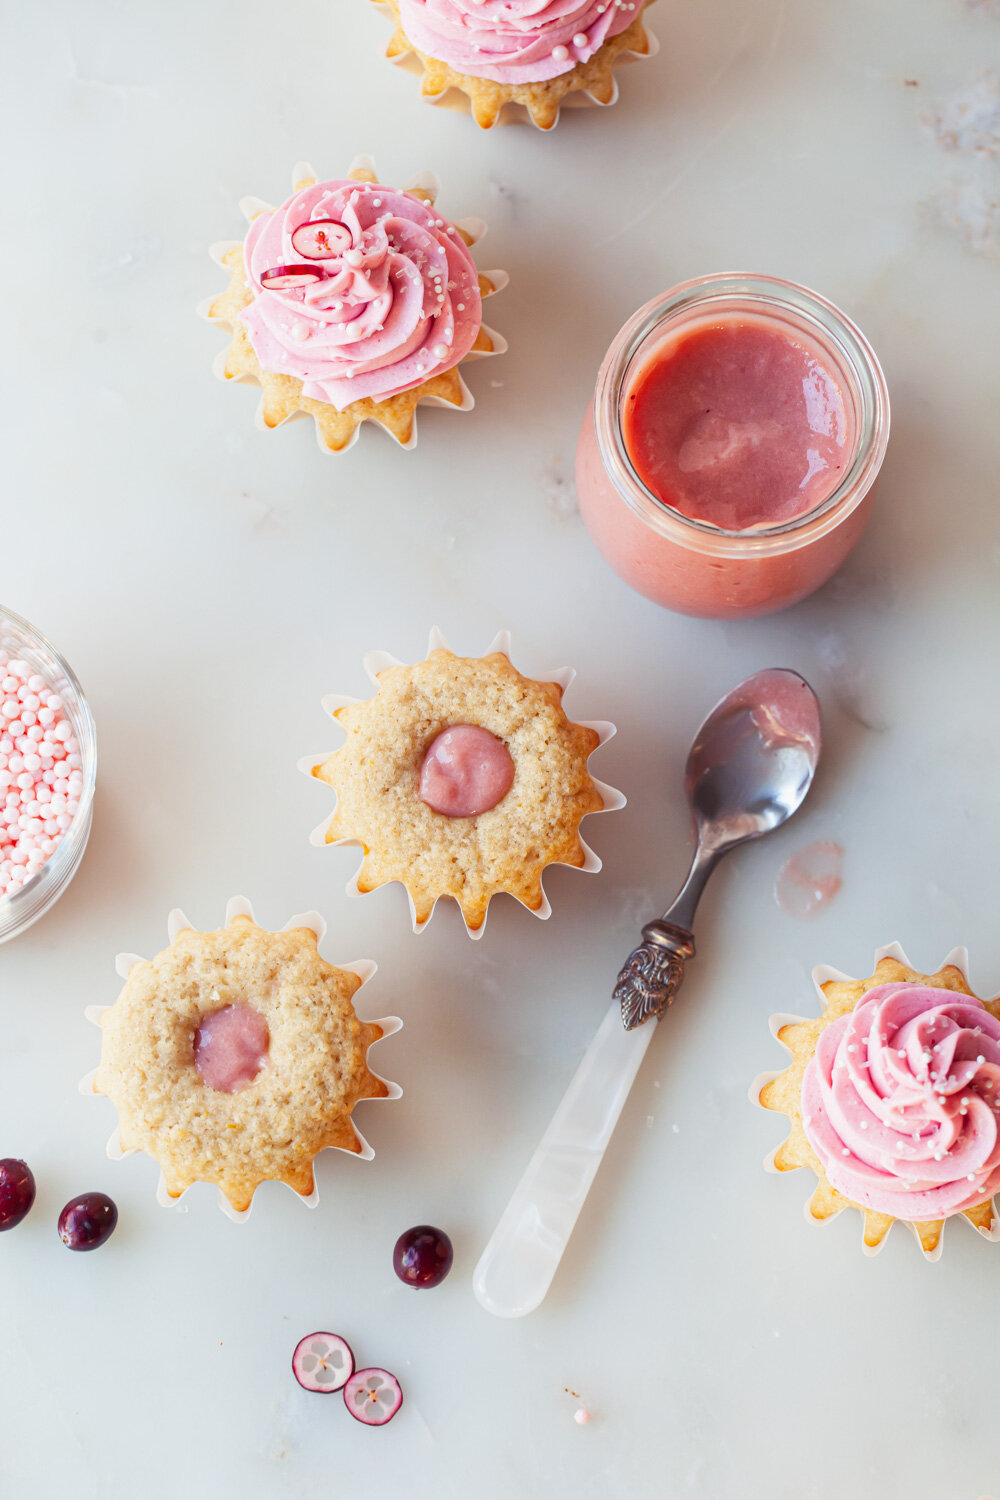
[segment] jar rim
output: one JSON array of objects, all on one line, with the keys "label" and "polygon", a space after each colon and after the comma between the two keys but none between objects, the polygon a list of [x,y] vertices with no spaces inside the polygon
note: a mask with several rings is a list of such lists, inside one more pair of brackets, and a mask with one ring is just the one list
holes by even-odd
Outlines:
[{"label": "jar rim", "polygon": [[[609,348],[598,375],[594,403],[596,438],[604,467],[621,499],[644,525],[694,550],[725,556],[762,556],[791,551],[834,528],[861,503],[877,477],[887,446],[890,423],[889,397],[884,375],[872,346],[851,319],[827,298],[793,281],[752,273],[715,273],[683,282],[643,305],[622,327]],[[638,353],[652,336],[668,325],[675,327],[715,310],[734,310],[738,305],[742,311],[768,312],[793,318],[829,346],[837,358],[838,374],[847,379],[859,414],[852,462],[833,491],[810,510],[779,524],[732,531],[688,516],[655,495],[638,474],[625,443],[620,421],[621,399],[625,379]]]}]

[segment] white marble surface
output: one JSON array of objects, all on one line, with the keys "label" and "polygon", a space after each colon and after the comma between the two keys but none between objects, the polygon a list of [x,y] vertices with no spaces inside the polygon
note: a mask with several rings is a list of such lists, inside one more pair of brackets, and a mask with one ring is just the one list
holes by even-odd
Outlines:
[{"label": "white marble surface", "polygon": [[[813,962],[866,973],[874,946],[898,937],[924,966],[966,942],[981,986],[1000,987],[997,911],[998,363],[997,96],[982,72],[1000,59],[997,0],[658,0],[659,59],[628,70],[616,109],[567,117],[551,137],[516,127],[488,134],[420,102],[414,82],[382,60],[385,23],[363,0],[131,0],[4,5],[4,519],[0,597],[51,634],[84,679],[100,726],[101,775],[92,846],[71,892],[36,929],[0,951],[0,1152],[27,1155],[41,1185],[33,1217],[0,1242],[0,1489],[40,1500],[313,1495],[744,1500],[969,1500],[1000,1491],[993,1353],[1000,1302],[1000,1249],[953,1225],[942,1262],[926,1266],[902,1232],[871,1262],[849,1215],[818,1232],[802,1220],[807,1181],[761,1173],[782,1124],[747,1105],[749,1079],[781,1060],[765,1024],[771,1010],[808,1007]],[[782,617],[726,626],[674,618],[627,592],[594,552],[575,513],[570,468],[577,426],[602,351],[625,315],[678,278],[745,267],[812,283],[858,318],[882,355],[893,394],[894,432],[873,526],[852,562],[818,597]],[[203,1188],[178,1212],[157,1208],[153,1163],[104,1159],[111,1109],[74,1091],[97,1054],[82,1008],[115,997],[115,951],[159,949],[172,904],[210,926],[237,890],[275,925],[310,905],[327,913],[331,958],[378,957],[370,1004],[407,1020],[380,1061],[406,1088],[404,1101],[358,1112],[377,1159],[323,1158],[317,1211],[265,1187],[247,1226],[228,1223]],[[319,696],[366,690],[360,656],[373,644],[415,658],[435,621],[468,653],[509,624],[525,670],[577,664],[570,709],[621,726],[594,769],[630,794],[629,810],[588,825],[604,872],[557,871],[547,884],[557,913],[545,926],[502,900],[475,947],[450,909],[416,940],[398,888],[349,905],[341,895],[356,854],[308,846],[325,797],[294,771],[297,755],[332,744]],[[480,262],[508,266],[513,282],[491,309],[512,353],[473,370],[475,414],[427,413],[413,454],[371,429],[343,460],[321,456],[306,425],[265,436],[253,427],[254,393],[212,380],[218,337],[191,309],[221,283],[204,247],[239,232],[242,193],[280,199],[298,157],[334,176],[363,148],[391,181],[430,165],[443,179],[442,209],[491,221]],[[700,914],[700,954],[679,1006],[660,1030],[549,1301],[524,1322],[495,1322],[472,1300],[471,1267],[597,1022],[638,923],[672,895],[688,853],[678,774],[691,730],[716,697],[751,669],[790,664],[813,680],[827,709],[828,751],[814,795],[796,823],[720,871]],[[293,1342],[316,1325],[345,1332],[363,1360],[398,1370],[409,1402],[391,1429],[369,1432],[298,1392],[287,1368]],[[844,890],[812,923],[779,912],[771,891],[780,863],[815,837],[845,845]],[[424,1219],[452,1231],[457,1266],[444,1288],[417,1298],[394,1281],[388,1257],[398,1231]],[[99,1255],[71,1257],[53,1231],[63,1201],[93,1186],[116,1196],[122,1226]]]}]

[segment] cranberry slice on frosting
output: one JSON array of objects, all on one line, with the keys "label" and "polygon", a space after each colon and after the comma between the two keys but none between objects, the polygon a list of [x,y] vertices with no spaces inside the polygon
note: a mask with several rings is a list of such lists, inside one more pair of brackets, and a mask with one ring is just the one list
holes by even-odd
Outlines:
[{"label": "cranberry slice on frosting", "polygon": [[322,260],[338,257],[352,245],[351,231],[341,222],[333,219],[307,221],[297,227],[290,236],[293,250],[310,260]]},{"label": "cranberry slice on frosting", "polygon": [[261,273],[260,280],[262,286],[274,290],[292,289],[309,285],[325,278],[325,273],[317,267],[304,264],[281,264],[273,267]]},{"label": "cranberry slice on frosting", "polygon": [[437,735],[426,752],[420,772],[420,799],[435,811],[449,817],[475,817],[495,807],[509,791],[514,778],[514,763],[504,742],[480,726],[460,724],[448,728]]},{"label": "cranberry slice on frosting", "polygon": [[235,1093],[253,1081],[267,1062],[269,1043],[269,1030],[264,1017],[249,1004],[235,1003],[212,1012],[203,1018],[195,1034],[194,1047],[194,1063],[203,1083],[218,1092]]}]

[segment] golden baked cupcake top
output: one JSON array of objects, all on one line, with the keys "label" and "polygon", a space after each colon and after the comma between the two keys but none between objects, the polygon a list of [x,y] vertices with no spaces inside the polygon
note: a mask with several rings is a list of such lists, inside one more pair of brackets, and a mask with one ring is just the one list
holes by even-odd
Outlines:
[{"label": "golden baked cupcake top", "polygon": [[961,1215],[986,1237],[996,1238],[1000,1231],[993,1195],[1000,1190],[1000,1000],[982,1001],[969,988],[965,950],[956,950],[933,975],[914,970],[897,944],[878,954],[874,974],[860,981],[823,968],[813,974],[826,1008],[816,1020],[774,1017],[774,1034],[793,1056],[785,1071],[758,1079],[753,1092],[761,1105],[787,1115],[791,1132],[771,1158],[776,1171],[810,1168],[818,1180],[807,1212],[814,1221],[825,1221],[850,1205],[863,1213],[865,1249],[878,1250],[896,1219],[911,1226],[926,1256],[938,1256],[945,1221]]},{"label": "golden baked cupcake top", "polygon": [[365,853],[352,889],[364,894],[395,880],[409,893],[415,929],[423,927],[441,897],[457,901],[471,936],[481,933],[491,897],[505,890],[538,915],[549,915],[541,881],[545,868],[553,862],[596,870],[600,866],[578,832],[585,815],[623,805],[620,794],[595,781],[588,769],[589,754],[613,732],[613,726],[571,723],[561,705],[565,681],[538,682],[520,674],[509,661],[509,639],[503,635],[484,657],[457,657],[434,632],[428,659],[411,666],[381,656],[367,663],[378,691],[367,701],[332,697],[324,703],[346,735],[344,746],[328,756],[303,762],[303,769],[332,787],[337,796],[336,810],[313,837],[317,843],[360,843]]},{"label": "golden baked cupcake top", "polygon": [[504,340],[483,324],[482,301],[506,284],[504,272],[479,273],[469,249],[486,229],[481,220],[450,223],[434,206],[438,182],[428,173],[403,190],[378,183],[371,159],[361,157],[346,178],[321,181],[305,162],[294,169],[294,194],[276,209],[255,198],[241,203],[251,225],[244,241],[217,243],[210,253],[232,278],[226,292],[205,302],[199,311],[231,336],[217,371],[224,379],[256,382],[262,389],[257,423],[268,430],[296,417],[313,416],[321,449],[339,452],[351,445],[365,420],[382,425],[404,448],[416,445],[415,411],[421,401],[467,411],[475,404],[460,372],[465,360],[504,351]]},{"label": "golden baked cupcake top", "polygon": [[128,958],[126,982],[116,1002],[96,1017],[102,1031],[101,1062],[86,1084],[112,1101],[119,1115],[117,1155],[142,1150],[159,1163],[168,1198],[176,1198],[197,1181],[215,1183],[233,1211],[244,1213],[261,1181],[278,1179],[306,1198],[314,1192],[314,1157],[329,1146],[370,1157],[371,1151],[351,1122],[351,1113],[359,1100],[398,1097],[399,1091],[369,1070],[367,1050],[398,1022],[363,1023],[354,1011],[354,997],[375,965],[340,968],[325,961],[318,952],[318,919],[274,933],[257,926],[245,903],[231,903],[225,928],[204,933],[174,919],[170,945],[150,961]]}]

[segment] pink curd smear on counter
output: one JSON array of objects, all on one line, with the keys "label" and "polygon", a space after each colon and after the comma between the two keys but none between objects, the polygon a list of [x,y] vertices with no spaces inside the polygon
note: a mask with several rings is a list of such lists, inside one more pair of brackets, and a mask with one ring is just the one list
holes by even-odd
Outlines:
[{"label": "pink curd smear on counter", "polygon": [[774,893],[777,904],[787,915],[800,919],[806,919],[816,914],[833,900],[842,887],[843,847],[832,841],[820,839],[790,857],[780,869],[776,880]]},{"label": "pink curd smear on counter", "polygon": [[831,577],[856,544],[867,522],[889,432],[888,392],[877,358],[861,332],[832,304],[808,289],[776,278],[722,273],[682,284],[647,304],[624,325],[606,353],[582,427],[576,455],[576,486],[582,519],[605,560],[631,587],[665,607],[698,617],[739,618],[773,612],[803,599]]},{"label": "pink curd smear on counter", "polygon": [[640,478],[658,499],[690,518],[732,531],[780,524],[815,508],[833,491],[846,468],[854,440],[853,427],[840,386],[819,351],[761,321],[743,319],[710,322],[658,344],[632,377],[625,396],[621,422],[626,449]]}]

